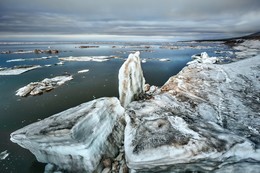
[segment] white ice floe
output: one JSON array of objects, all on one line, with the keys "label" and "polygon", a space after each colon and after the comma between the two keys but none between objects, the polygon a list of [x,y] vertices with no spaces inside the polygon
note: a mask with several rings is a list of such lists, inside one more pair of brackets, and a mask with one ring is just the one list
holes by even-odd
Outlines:
[{"label": "white ice floe", "polygon": [[168,58],[162,58],[158,60],[162,62],[170,61],[170,59]]},{"label": "white ice floe", "polygon": [[0,153],[0,160],[2,160],[6,159],[9,155],[10,154],[6,151],[8,150],[6,150]]},{"label": "white ice floe", "polygon": [[16,95],[19,96],[24,97],[30,95],[37,95],[41,94],[45,92],[47,92],[63,84],[68,81],[72,80],[73,79],[72,76],[56,76],[58,77],[51,78],[47,78],[43,80],[40,82],[32,82],[29,84],[21,88],[16,91]]},{"label": "white ice floe", "polygon": [[34,66],[16,66],[12,68],[2,68],[0,71],[0,75],[18,75],[34,69],[36,69],[42,67],[38,65]]},{"label": "white ice floe", "polygon": [[19,62],[27,60],[25,59],[12,59],[10,60],[5,61],[7,62]]},{"label": "white ice floe", "polygon": [[26,61],[30,61],[43,60],[49,59],[52,57],[43,57],[39,58],[27,58],[13,59],[5,61],[9,63],[10,62],[15,62]]},{"label": "white ice floe", "polygon": [[69,57],[63,57],[59,58],[59,60],[66,61],[90,61],[101,62],[108,61],[108,60],[116,57],[112,56],[83,56],[75,57],[71,56]]},{"label": "white ice floe", "polygon": [[89,69],[84,69],[86,70],[81,70],[77,72],[79,73],[84,73],[89,72]]},{"label": "white ice floe", "polygon": [[21,51],[13,52],[13,54],[25,54],[34,53],[34,51],[26,51],[25,50]]},{"label": "white ice floe", "polygon": [[64,63],[65,62],[61,61],[57,63],[55,64],[57,65],[63,65]]}]

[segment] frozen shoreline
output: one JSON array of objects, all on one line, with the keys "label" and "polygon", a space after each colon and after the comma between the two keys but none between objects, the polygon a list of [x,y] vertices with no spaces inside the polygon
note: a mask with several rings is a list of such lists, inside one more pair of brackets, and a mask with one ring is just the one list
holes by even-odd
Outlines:
[{"label": "frozen shoreline", "polygon": [[[45,163],[50,163],[46,168],[53,166],[58,171],[66,170],[73,171],[100,172],[114,169],[118,171],[123,169],[135,172],[180,172],[184,170],[222,172],[228,170],[238,170],[237,172],[242,173],[248,170],[258,170],[260,159],[260,130],[259,126],[260,120],[258,111],[260,92],[259,77],[260,55],[228,64],[214,64],[218,58],[210,58],[206,53],[202,53],[196,60],[180,71],[177,75],[170,77],[163,87],[159,88],[143,85],[143,79],[138,63],[125,62],[124,69],[120,70],[121,77],[124,73],[125,78],[120,77],[120,95],[126,95],[119,99],[125,108],[121,107],[117,98],[104,98],[91,101],[57,114],[44,120],[25,127],[11,134],[11,140],[34,153],[38,160]],[[111,114],[121,117],[120,121],[109,119],[105,110],[109,110]],[[93,131],[105,130],[101,133],[93,133],[92,122],[97,122],[99,128]],[[139,52],[129,57],[136,57],[140,62]],[[139,72],[133,76],[131,70]],[[98,146],[105,146],[109,148],[95,148]],[[105,150],[114,154],[108,156]],[[99,121],[106,126],[99,125]],[[124,133],[123,140],[120,133]],[[93,151],[97,157],[93,158]],[[243,164],[243,169],[238,165]],[[84,124],[90,122],[90,126]],[[142,90],[139,85],[146,89]],[[114,124],[114,120],[119,123]]]}]

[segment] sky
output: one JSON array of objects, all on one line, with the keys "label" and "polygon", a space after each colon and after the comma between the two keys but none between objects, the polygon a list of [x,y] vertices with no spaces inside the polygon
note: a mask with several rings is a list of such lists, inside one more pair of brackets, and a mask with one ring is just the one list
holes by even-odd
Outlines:
[{"label": "sky", "polygon": [[96,40],[108,39],[149,40],[183,40],[221,38],[240,36],[260,31],[260,0],[159,0],[75,0],[0,0],[0,40],[38,39],[43,40],[57,40],[61,39],[72,40],[74,39],[83,40],[91,39]]}]

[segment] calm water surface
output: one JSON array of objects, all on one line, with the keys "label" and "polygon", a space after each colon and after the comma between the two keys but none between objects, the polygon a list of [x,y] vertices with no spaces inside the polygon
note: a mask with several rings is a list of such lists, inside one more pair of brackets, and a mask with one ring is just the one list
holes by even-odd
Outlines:
[{"label": "calm water surface", "polygon": [[[29,151],[17,145],[10,142],[10,133],[29,124],[40,120],[67,109],[88,101],[105,96],[114,96],[118,97],[118,70],[131,51],[141,50],[141,59],[147,59],[147,62],[142,64],[143,69],[146,82],[152,85],[162,86],[167,80],[171,76],[176,74],[191,60],[191,56],[205,51],[210,55],[215,56],[214,50],[227,50],[228,48],[222,44],[202,44],[210,47],[200,49],[196,49],[186,46],[197,45],[199,43],[173,43],[186,48],[174,50],[159,48],[166,43],[125,43],[94,43],[90,44],[62,43],[13,44],[0,44],[0,51],[7,51],[28,50],[41,49],[46,50],[50,45],[52,49],[57,49],[61,51],[57,55],[27,53],[29,54],[0,54],[0,67],[12,67],[16,65],[39,65],[43,66],[42,68],[36,69],[17,76],[0,76],[0,153],[6,150],[11,154],[5,159],[0,161],[0,173],[43,173],[45,164],[39,163]],[[16,90],[26,85],[31,82],[40,81],[46,78],[54,77],[65,74],[72,74],[74,79],[48,93],[38,96],[22,98],[15,95]],[[108,56],[113,55],[120,57],[118,59],[114,59],[104,62],[64,62],[64,65],[53,65],[59,62],[58,57],[77,56]],[[40,57],[53,56],[50,59],[42,60],[15,62],[5,62],[8,60],[22,58],[42,58]],[[95,48],[79,49],[80,45],[98,45],[100,48]],[[170,61],[160,63],[159,58],[168,58]],[[90,70],[86,73],[78,74],[77,71],[86,69]],[[149,45],[151,48],[144,48],[144,45]],[[45,67],[49,63],[52,67]],[[116,49],[111,47],[116,45]],[[151,49],[151,52],[146,51]]]}]

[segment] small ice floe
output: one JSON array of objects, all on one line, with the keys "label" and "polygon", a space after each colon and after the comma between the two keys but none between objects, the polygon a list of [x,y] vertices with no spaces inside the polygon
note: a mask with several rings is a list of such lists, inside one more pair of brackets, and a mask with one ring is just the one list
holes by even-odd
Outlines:
[{"label": "small ice floe", "polygon": [[62,61],[57,63],[55,64],[57,65],[63,65],[65,63]]},{"label": "small ice floe", "polygon": [[170,59],[168,58],[162,58],[158,60],[162,62],[170,61]]},{"label": "small ice floe", "polygon": [[51,64],[47,64],[47,65],[44,66],[46,67],[51,67],[52,65]]},{"label": "small ice floe", "polygon": [[85,73],[89,71],[89,69],[84,69],[86,70],[81,70],[77,72],[79,73]]},{"label": "small ice floe", "polygon": [[146,59],[142,59],[141,61],[142,63],[146,63],[148,61]]},{"label": "small ice floe", "polygon": [[29,84],[17,90],[16,93],[17,96],[25,97],[29,95],[33,95],[31,96],[42,94],[45,92],[46,92],[50,91],[59,86],[64,84],[64,83],[73,79],[72,76],[64,75],[66,76],[59,76],[52,78],[47,78],[43,80],[40,82],[32,82]]},{"label": "small ice floe", "polygon": [[0,160],[2,160],[6,159],[9,155],[10,154],[6,151],[8,150],[6,150],[0,153]]},{"label": "small ice floe", "polygon": [[18,75],[34,69],[42,67],[39,65],[32,66],[30,65],[28,66],[17,66],[10,68],[4,68],[0,69],[0,75]]},{"label": "small ice floe", "polygon": [[83,56],[75,57],[71,56],[69,57],[63,57],[59,58],[59,60],[66,61],[89,61],[102,62],[110,60],[108,59],[117,58],[114,56]]},{"label": "small ice floe", "polygon": [[10,62],[19,62],[27,60],[25,59],[13,59],[5,61],[9,63]]},{"label": "small ice floe", "polygon": [[52,57],[42,57],[40,58],[25,58],[15,59],[7,60],[6,62],[10,63],[11,62],[15,62],[26,61],[30,61],[43,60],[49,59]]},{"label": "small ice floe", "polygon": [[30,51],[20,50],[12,53],[15,54],[25,54],[34,53],[34,51]]},{"label": "small ice floe", "polygon": [[179,49],[179,46],[171,45],[167,46],[161,46],[158,48],[163,49],[168,49],[175,50]]}]

